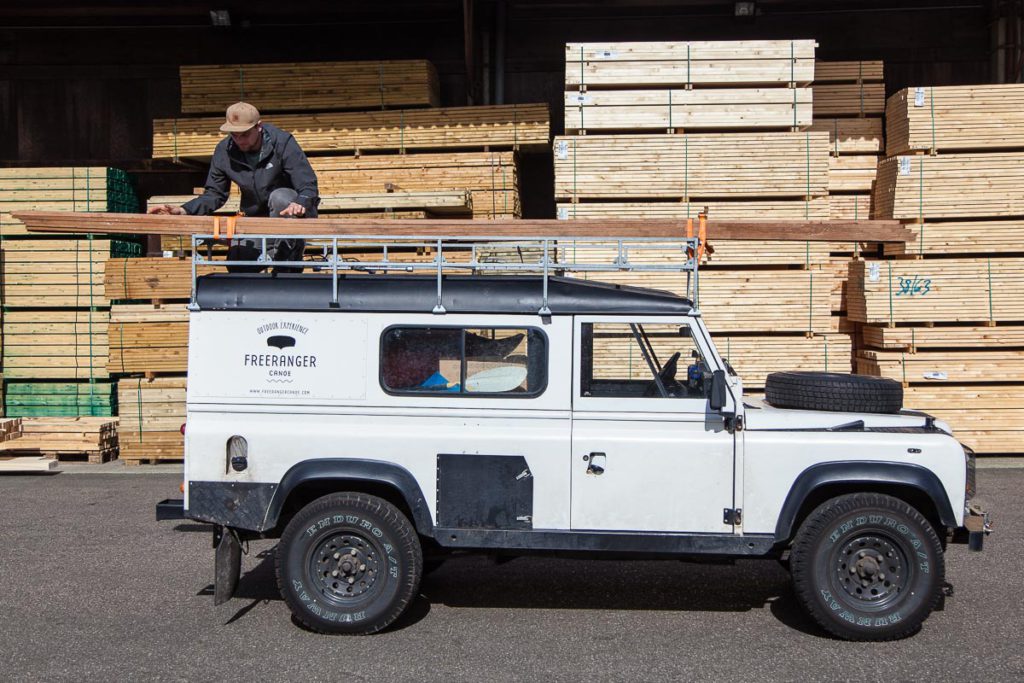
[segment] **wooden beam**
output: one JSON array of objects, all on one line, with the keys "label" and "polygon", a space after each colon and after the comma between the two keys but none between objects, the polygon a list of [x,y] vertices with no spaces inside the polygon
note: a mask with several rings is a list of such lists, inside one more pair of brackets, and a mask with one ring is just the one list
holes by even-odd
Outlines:
[{"label": "wooden beam", "polygon": [[[517,219],[471,220],[464,219],[410,220],[321,218],[305,220],[274,218],[240,217],[235,224],[235,234],[352,236],[365,235],[400,237],[405,236],[500,237],[605,238],[628,237],[669,238],[684,236],[686,223],[679,219],[598,219],[583,221],[563,221],[551,219]],[[760,221],[725,220],[708,222],[707,235],[712,240],[757,240],[903,242],[911,238],[913,234],[896,220],[874,221],[839,220],[833,221]],[[99,213],[51,212],[36,211],[14,213],[33,232],[172,235],[212,234],[214,226],[214,217]],[[226,219],[220,218],[221,234],[226,230]]]}]

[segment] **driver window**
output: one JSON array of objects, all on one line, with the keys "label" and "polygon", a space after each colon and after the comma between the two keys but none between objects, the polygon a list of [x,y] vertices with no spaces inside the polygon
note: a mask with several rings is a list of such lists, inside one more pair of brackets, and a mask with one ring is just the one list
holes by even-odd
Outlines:
[{"label": "driver window", "polygon": [[674,324],[583,323],[582,328],[582,348],[581,391],[583,396],[625,398],[707,398],[710,392],[711,374],[690,334],[689,326]]}]

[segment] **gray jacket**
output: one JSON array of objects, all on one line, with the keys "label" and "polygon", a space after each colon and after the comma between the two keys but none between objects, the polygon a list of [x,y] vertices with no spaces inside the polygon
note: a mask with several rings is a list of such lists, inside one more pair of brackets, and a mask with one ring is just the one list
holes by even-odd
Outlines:
[{"label": "gray jacket", "polygon": [[309,218],[316,218],[319,199],[317,179],[306,156],[292,135],[272,125],[263,123],[264,136],[259,159],[254,169],[246,160],[245,156],[229,136],[218,143],[212,158],[204,193],[182,206],[188,215],[210,215],[226,203],[232,180],[241,190],[240,210],[247,216],[269,216],[268,200],[272,191],[284,187],[290,187],[298,193],[297,202],[305,207]]}]

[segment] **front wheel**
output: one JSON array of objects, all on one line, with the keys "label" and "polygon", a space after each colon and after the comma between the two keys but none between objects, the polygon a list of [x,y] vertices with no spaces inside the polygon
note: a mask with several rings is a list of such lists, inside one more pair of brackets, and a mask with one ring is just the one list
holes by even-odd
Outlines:
[{"label": "front wheel", "polygon": [[312,630],[324,633],[369,634],[385,628],[401,615],[415,595],[422,575],[422,552],[416,531],[399,510],[382,498],[358,493],[338,493],[320,498],[299,511],[284,529],[277,553],[277,578],[281,594],[298,621]]},{"label": "front wheel", "polygon": [[844,639],[866,641],[896,640],[915,633],[940,600],[944,577],[944,557],[939,539],[930,523],[913,507],[901,500],[882,494],[860,493],[841,496],[825,502],[810,514],[797,532],[791,553],[791,570],[797,597],[810,614],[827,632]]}]

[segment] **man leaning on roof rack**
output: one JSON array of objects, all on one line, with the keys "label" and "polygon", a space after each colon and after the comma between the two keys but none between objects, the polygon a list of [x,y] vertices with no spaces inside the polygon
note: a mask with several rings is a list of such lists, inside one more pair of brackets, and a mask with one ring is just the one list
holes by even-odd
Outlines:
[{"label": "man leaning on roof rack", "polygon": [[[241,190],[240,211],[247,216],[277,216],[291,218],[316,217],[319,198],[317,178],[304,152],[291,134],[261,120],[258,110],[249,103],[239,102],[227,107],[225,123],[219,129],[228,134],[216,147],[211,162],[204,193],[181,206],[161,205],[150,207],[150,214],[211,215],[226,203],[232,180]],[[306,244],[300,239],[281,239],[267,243],[267,258],[273,261],[300,261]],[[261,251],[255,240],[233,240],[228,253],[228,260],[256,261]],[[235,271],[260,271],[261,266],[228,268]],[[293,270],[278,267],[277,272]]]}]

